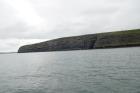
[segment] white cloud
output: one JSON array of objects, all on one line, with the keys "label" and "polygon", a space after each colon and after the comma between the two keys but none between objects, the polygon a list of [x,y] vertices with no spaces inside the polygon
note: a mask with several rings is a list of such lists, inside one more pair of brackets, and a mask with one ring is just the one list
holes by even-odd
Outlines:
[{"label": "white cloud", "polygon": [[[120,30],[131,29],[139,28],[140,26],[140,21],[139,23],[140,15],[140,7],[139,5],[140,1],[138,0],[11,0],[0,0],[0,14],[1,12],[0,19],[0,38],[1,42],[5,39],[5,44],[1,43],[0,52],[1,51],[17,50],[19,45],[21,45],[36,42],[42,40],[51,39],[66,36],[77,35],[95,33],[110,31]],[[8,41],[12,38],[16,39],[17,40],[10,41]],[[13,45],[11,44],[13,41]]]},{"label": "white cloud", "polygon": [[43,21],[43,20],[36,12],[32,6],[32,4],[29,4],[31,3],[26,0],[11,0],[13,1],[9,0],[5,0],[7,1],[7,5],[8,3],[16,12],[17,13],[16,16],[24,22],[28,24],[30,26],[40,26],[40,25]]},{"label": "white cloud", "polygon": [[18,39],[14,38],[10,38],[8,39],[0,39],[0,45],[1,43],[0,48],[0,52],[13,52],[17,51],[19,47],[27,44],[31,44],[40,42],[48,40],[46,39]]},{"label": "white cloud", "polygon": [[6,52],[4,51],[9,52],[17,51],[19,40],[15,39],[0,39],[0,52]]}]

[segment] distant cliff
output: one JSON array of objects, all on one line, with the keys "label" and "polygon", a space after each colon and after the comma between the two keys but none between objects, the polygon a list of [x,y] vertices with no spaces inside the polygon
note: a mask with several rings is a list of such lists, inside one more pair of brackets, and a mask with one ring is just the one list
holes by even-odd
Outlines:
[{"label": "distant cliff", "polygon": [[137,30],[129,30],[125,31],[111,32],[95,34],[93,34],[78,36],[68,37],[60,38],[48,41],[34,44],[29,45],[21,46],[18,51],[19,53],[30,52],[41,52],[52,51],[56,51],[73,50],[78,50],[91,49],[102,48],[106,48],[123,47],[136,46],[140,46],[140,29],[135,29]]}]

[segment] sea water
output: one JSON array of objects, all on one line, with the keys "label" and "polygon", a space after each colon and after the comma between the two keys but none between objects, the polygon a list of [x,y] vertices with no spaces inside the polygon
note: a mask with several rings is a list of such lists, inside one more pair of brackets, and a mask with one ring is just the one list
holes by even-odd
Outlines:
[{"label": "sea water", "polygon": [[103,49],[91,50],[67,51],[55,52],[25,53],[21,54],[23,53],[17,54],[19,53],[9,54],[1,54],[0,57],[0,93],[140,93],[140,47],[132,47],[130,48]]}]

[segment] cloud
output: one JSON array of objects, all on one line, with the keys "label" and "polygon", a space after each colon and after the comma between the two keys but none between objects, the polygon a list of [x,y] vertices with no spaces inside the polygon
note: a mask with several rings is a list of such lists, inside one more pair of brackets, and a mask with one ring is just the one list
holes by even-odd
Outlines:
[{"label": "cloud", "polygon": [[41,17],[37,14],[35,10],[32,6],[32,4],[29,4],[31,3],[26,0],[11,0],[13,1],[9,0],[5,0],[7,1],[7,5],[8,3],[13,9],[14,10],[15,10],[17,14],[16,13],[16,17],[20,19],[20,20],[24,22],[28,25],[33,26],[40,26],[41,22],[43,21]]},{"label": "cloud", "polygon": [[[19,44],[19,40],[21,45],[25,44],[23,40],[27,42],[29,42],[27,40],[31,41],[30,43],[34,41],[46,40],[60,37],[77,35],[95,33],[113,31],[119,30],[132,29],[139,28],[140,26],[140,21],[139,23],[140,15],[140,7],[139,5],[140,1],[138,0],[11,0],[1,0],[0,3],[0,14],[1,12],[0,19],[0,38],[1,42],[5,39],[5,43],[3,46],[2,42],[1,45],[0,52],[4,47],[8,50],[16,49]],[[11,39],[11,38],[15,39],[15,41],[7,41]],[[11,43],[13,42],[13,46]],[[18,42],[18,44],[17,43],[14,42]],[[7,47],[9,46],[10,48]]]},{"label": "cloud", "polygon": [[17,51],[17,49],[19,45],[19,40],[15,39],[0,39],[0,52],[6,52],[4,51],[9,52]]},{"label": "cloud", "polygon": [[46,39],[20,39],[11,38],[7,39],[0,39],[0,45],[1,43],[0,48],[0,52],[16,52],[20,46],[28,44],[31,44],[44,41],[48,40]]}]

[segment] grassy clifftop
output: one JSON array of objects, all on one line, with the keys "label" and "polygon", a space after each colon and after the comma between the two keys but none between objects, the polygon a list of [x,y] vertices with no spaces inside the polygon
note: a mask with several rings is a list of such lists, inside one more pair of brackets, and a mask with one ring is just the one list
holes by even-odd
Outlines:
[{"label": "grassy clifftop", "polygon": [[132,30],[122,31],[114,32],[102,33],[98,34],[97,40],[95,44],[95,48],[100,48],[115,47],[120,47],[127,46],[125,47],[130,46],[136,46],[140,45],[140,29],[135,29],[137,30]]},{"label": "grassy clifftop", "polygon": [[44,42],[33,44],[29,45],[21,46],[18,51],[19,53],[28,52],[40,52],[51,51],[55,51],[72,50],[78,50],[91,49],[102,48],[106,48],[123,47],[136,46],[140,46],[140,29],[134,29],[136,30],[119,31],[113,32],[101,33],[97,34],[93,34],[78,36],[68,37],[60,38]]}]

